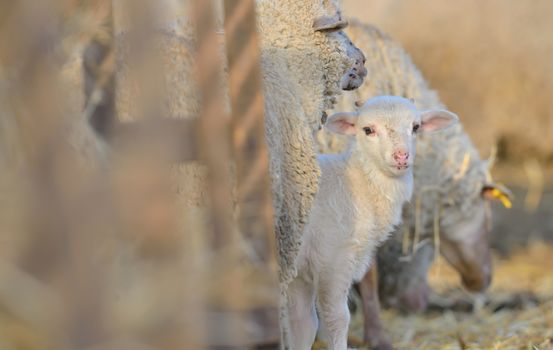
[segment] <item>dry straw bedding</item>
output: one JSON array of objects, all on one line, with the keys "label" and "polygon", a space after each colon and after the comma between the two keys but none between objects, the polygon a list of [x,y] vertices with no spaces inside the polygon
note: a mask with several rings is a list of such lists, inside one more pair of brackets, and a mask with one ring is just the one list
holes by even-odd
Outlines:
[{"label": "dry straw bedding", "polygon": [[[550,265],[553,246],[535,243],[507,259],[495,259],[494,281],[482,307],[474,307],[474,311],[454,311],[463,305],[478,304],[473,297],[462,291],[458,279],[458,274],[441,260],[432,267],[430,274],[430,282],[436,293],[431,299],[431,310],[423,314],[402,315],[390,310],[383,311],[382,316],[384,324],[391,336],[395,349],[401,350],[434,349],[444,350],[485,349],[501,350],[522,349],[540,350],[553,349],[553,275]],[[352,319],[350,340],[354,343],[362,339],[362,316],[356,312]]]},{"label": "dry straw bedding", "polygon": [[[505,260],[496,259],[494,281],[485,306],[474,312],[446,310],[428,312],[424,314],[401,315],[394,311],[386,310],[382,313],[383,322],[390,334],[396,350],[439,350],[460,349],[484,350],[553,349],[553,274],[549,265],[553,250],[553,245],[533,244],[527,249],[516,254]],[[4,310],[0,310],[0,350],[5,340],[17,344],[17,349],[43,349],[47,338],[38,330],[19,320],[15,320]],[[459,289],[458,275],[440,260],[432,269],[430,275],[430,282],[438,295],[433,298],[434,304],[443,303],[445,299],[451,303],[462,304],[470,298]],[[350,338],[352,345],[359,342],[362,336],[362,316],[358,313],[354,313],[352,321]],[[318,342],[314,348],[319,349],[325,348]],[[494,312],[502,304],[508,306]],[[359,345],[358,350],[367,349]]]}]

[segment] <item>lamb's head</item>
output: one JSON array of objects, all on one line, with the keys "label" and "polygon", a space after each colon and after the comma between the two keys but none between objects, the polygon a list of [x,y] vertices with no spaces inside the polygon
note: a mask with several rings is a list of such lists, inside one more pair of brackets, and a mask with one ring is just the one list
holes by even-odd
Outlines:
[{"label": "lamb's head", "polygon": [[351,143],[351,152],[360,156],[366,165],[379,170],[390,177],[400,177],[412,171],[412,166],[414,161],[416,145],[416,135],[421,132],[431,132],[445,128],[455,123],[458,119],[456,115],[448,111],[442,110],[435,110],[419,111],[411,101],[402,97],[388,96],[380,96],[368,100],[364,103],[358,103],[359,109],[353,112],[337,113],[328,118],[325,126],[332,131],[351,136],[354,142]]}]

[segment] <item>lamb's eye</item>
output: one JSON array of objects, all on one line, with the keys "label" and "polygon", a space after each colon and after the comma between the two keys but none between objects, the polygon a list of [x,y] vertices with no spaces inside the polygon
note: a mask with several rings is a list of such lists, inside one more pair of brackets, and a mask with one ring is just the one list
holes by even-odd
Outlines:
[{"label": "lamb's eye", "polygon": [[370,127],[364,127],[363,129],[366,135],[371,135],[375,133],[374,129]]},{"label": "lamb's eye", "polygon": [[413,127],[413,133],[415,133],[419,130],[420,126],[420,124],[415,124]]}]

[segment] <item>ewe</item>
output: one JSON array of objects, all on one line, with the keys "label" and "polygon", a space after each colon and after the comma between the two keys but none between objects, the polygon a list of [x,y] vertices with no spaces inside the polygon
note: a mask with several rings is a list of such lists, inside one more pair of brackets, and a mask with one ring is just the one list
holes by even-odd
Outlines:
[{"label": "ewe", "polygon": [[348,291],[353,281],[361,279],[366,272],[376,248],[400,222],[403,204],[410,200],[413,190],[413,176],[412,167],[415,154],[415,140],[418,132],[439,130],[452,124],[458,119],[454,114],[443,110],[419,111],[409,100],[399,97],[384,96],[370,99],[355,112],[333,114],[326,123],[327,128],[339,134],[349,135],[352,141],[348,150],[340,154],[319,156],[318,161],[321,168],[321,176],[319,187],[305,230],[297,261],[298,276],[290,283],[288,294],[289,333],[292,350],[310,349],[319,326],[315,305],[322,323],[329,349],[347,350],[347,334],[350,315],[347,306]]}]

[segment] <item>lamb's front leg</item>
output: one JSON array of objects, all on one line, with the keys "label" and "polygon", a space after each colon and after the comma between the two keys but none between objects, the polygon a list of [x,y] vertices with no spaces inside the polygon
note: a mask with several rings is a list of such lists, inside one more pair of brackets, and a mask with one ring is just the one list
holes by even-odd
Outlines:
[{"label": "lamb's front leg", "polygon": [[348,293],[351,286],[352,280],[349,275],[345,276],[342,272],[333,271],[329,272],[325,275],[320,277],[317,289],[318,293],[318,299],[319,315],[321,320],[329,350],[347,350],[347,340],[350,317],[347,301]]},{"label": "lamb's front leg", "polygon": [[287,313],[290,329],[288,329],[290,350],[310,350],[315,339],[318,326],[318,321],[315,306],[315,293],[314,286],[310,283],[299,277],[291,282],[288,288],[288,308]]}]

